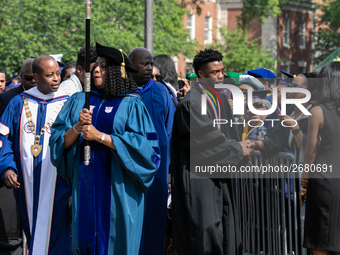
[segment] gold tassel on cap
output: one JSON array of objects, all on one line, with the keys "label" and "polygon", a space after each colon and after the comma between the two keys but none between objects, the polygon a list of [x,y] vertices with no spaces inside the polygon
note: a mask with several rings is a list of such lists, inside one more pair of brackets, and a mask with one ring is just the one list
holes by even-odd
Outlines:
[{"label": "gold tassel on cap", "polygon": [[121,77],[125,79],[127,78],[127,76],[125,68],[125,61],[123,51],[122,49],[119,49],[120,53],[121,51],[123,62],[122,61],[120,69],[121,73]]},{"label": "gold tassel on cap", "polygon": [[127,78],[127,76],[125,68],[125,63],[121,63],[121,68],[120,69],[121,73],[121,77],[125,79]]}]

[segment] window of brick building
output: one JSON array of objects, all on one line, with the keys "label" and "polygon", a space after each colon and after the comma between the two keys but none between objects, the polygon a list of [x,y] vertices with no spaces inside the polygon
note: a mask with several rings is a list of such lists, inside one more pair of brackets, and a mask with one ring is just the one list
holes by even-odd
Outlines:
[{"label": "window of brick building", "polygon": [[193,14],[188,14],[187,21],[187,28],[189,31],[191,39],[195,39],[195,15]]},{"label": "window of brick building", "polygon": [[298,73],[301,74],[302,73],[306,73],[306,67],[299,67],[298,69]]},{"label": "window of brick building", "polygon": [[284,19],[283,34],[283,47],[285,47],[289,48],[289,36],[290,26],[290,22],[288,18],[286,18]]},{"label": "window of brick building", "polygon": [[301,49],[305,49],[306,47],[306,24],[303,20],[303,22],[300,22],[299,27],[299,48]]},{"label": "window of brick building", "polygon": [[305,73],[306,71],[307,66],[307,62],[305,61],[298,61],[298,71],[299,75],[301,73]]},{"label": "window of brick building", "polygon": [[290,66],[289,62],[287,62],[283,64],[280,69],[286,72],[290,73]]},{"label": "window of brick building", "polygon": [[195,72],[193,66],[193,60],[186,60],[186,67],[185,69],[186,73],[193,73]]},{"label": "window of brick building", "polygon": [[204,36],[204,44],[211,44],[212,42],[212,17],[208,16],[206,16],[205,19]]}]

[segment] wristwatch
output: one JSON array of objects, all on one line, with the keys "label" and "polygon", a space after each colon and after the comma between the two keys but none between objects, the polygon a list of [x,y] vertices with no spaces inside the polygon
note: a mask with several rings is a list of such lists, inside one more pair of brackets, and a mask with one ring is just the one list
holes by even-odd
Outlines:
[{"label": "wristwatch", "polygon": [[301,131],[300,128],[299,128],[292,130],[293,135],[296,135]]}]

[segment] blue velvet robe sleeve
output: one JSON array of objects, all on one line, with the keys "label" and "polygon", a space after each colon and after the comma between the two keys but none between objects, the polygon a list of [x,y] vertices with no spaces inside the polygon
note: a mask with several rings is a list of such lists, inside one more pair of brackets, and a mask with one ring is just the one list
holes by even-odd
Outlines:
[{"label": "blue velvet robe sleeve", "polygon": [[[18,170],[16,165],[15,156],[14,145],[16,137],[18,140],[17,133],[17,128],[19,124],[20,119],[20,115],[22,108],[22,103],[20,104],[21,95],[11,101],[8,105],[0,120],[1,124],[0,138],[0,176],[2,181],[5,173],[9,170],[13,170],[18,175]],[[9,128],[9,134],[6,133],[7,128]]]},{"label": "blue velvet robe sleeve", "polygon": [[154,82],[152,86],[148,91],[143,94],[145,104],[152,119],[159,137],[159,146],[161,151],[162,159],[160,169],[167,176],[163,179],[167,188],[167,178],[168,170],[170,162],[170,145],[172,130],[174,114],[176,109],[164,85]]}]

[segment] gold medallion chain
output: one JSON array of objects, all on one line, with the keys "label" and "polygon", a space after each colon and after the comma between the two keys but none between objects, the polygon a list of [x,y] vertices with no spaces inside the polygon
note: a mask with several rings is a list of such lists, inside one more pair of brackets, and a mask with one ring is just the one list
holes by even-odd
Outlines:
[{"label": "gold medallion chain", "polygon": [[59,106],[55,108],[54,114],[50,117],[41,130],[40,134],[38,135],[36,134],[36,130],[34,122],[33,124],[32,114],[29,108],[28,101],[27,97],[23,97],[25,114],[27,119],[28,119],[28,122],[30,129],[35,136],[34,143],[35,144],[31,146],[31,150],[34,157],[36,157],[40,154],[42,149],[42,145],[40,145],[40,139],[47,129],[51,127],[54,121],[61,109],[64,104],[65,100],[61,100],[60,108]]}]

